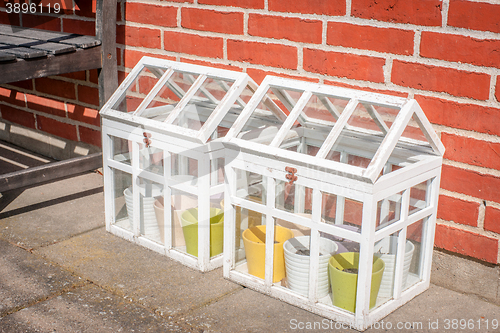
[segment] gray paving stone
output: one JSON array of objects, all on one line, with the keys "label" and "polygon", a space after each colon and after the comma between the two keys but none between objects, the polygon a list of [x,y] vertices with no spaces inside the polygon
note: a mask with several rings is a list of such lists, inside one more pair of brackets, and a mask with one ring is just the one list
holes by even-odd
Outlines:
[{"label": "gray paving stone", "polygon": [[[0,237],[28,248],[34,248],[54,243],[80,233],[97,228],[104,225],[104,207],[102,187],[102,176],[96,173],[71,178],[56,182],[24,190],[21,194],[16,195],[15,199],[6,206],[0,213]],[[12,200],[11,193],[4,193],[0,201],[0,207],[2,201]]]},{"label": "gray paving stone", "polygon": [[[365,332],[370,333],[396,330],[398,323],[403,329],[397,331],[406,332],[427,333],[450,332],[500,332],[500,308],[499,306],[481,299],[476,296],[464,294],[431,284],[429,289],[389,315],[383,320],[385,327],[381,321]],[[492,320],[496,320],[497,324],[495,328],[492,324]],[[490,322],[486,328],[486,320]],[[392,326],[392,330],[388,328],[388,325]],[[459,325],[466,324],[464,328]]]},{"label": "gray paving stone", "polygon": [[300,323],[316,322],[321,323],[324,318],[278,300],[259,293],[249,289],[243,289],[206,307],[195,310],[185,318],[186,322],[202,327],[207,332],[302,332],[306,330],[295,328]]},{"label": "gray paving stone", "polygon": [[71,291],[11,314],[0,319],[0,332],[93,332],[97,333],[122,332],[199,332],[200,330],[183,323],[170,322],[142,307],[121,298],[93,285],[88,285],[81,288]]},{"label": "gray paving stone", "polygon": [[49,260],[54,261],[66,269],[97,284],[142,304],[166,316],[172,316],[196,308],[201,307],[241,288],[240,286],[228,281],[223,278],[221,269],[203,273],[187,267],[164,256],[119,238],[107,232],[102,228],[38,250],[38,252]]},{"label": "gray paving stone", "polygon": [[0,317],[6,314],[21,308],[28,306],[34,302],[54,295],[62,290],[69,289],[73,286],[81,284],[82,280],[51,264],[45,260],[30,253],[3,240],[0,241]]},{"label": "gray paving stone", "polygon": [[[199,326],[207,332],[337,332],[356,333],[356,330],[350,329],[348,325],[334,322],[248,289],[243,289],[217,302],[196,310],[186,316],[185,321],[195,326]],[[367,329],[365,333],[391,332],[389,331],[427,333],[450,332],[500,332],[500,307],[472,296],[459,293],[437,286],[431,285],[430,289]],[[465,325],[465,330],[460,326]]]}]

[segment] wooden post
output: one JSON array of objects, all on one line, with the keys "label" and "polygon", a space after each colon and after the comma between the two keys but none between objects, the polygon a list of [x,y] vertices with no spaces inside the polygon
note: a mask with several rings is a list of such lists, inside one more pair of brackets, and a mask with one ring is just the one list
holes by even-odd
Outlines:
[{"label": "wooden post", "polygon": [[97,0],[96,7],[96,37],[102,42],[101,53],[101,59],[102,65],[100,70],[98,79],[99,85],[99,97],[101,108],[104,104],[111,96],[118,86],[117,67],[116,42],[116,13],[117,5],[116,1],[108,0]]}]

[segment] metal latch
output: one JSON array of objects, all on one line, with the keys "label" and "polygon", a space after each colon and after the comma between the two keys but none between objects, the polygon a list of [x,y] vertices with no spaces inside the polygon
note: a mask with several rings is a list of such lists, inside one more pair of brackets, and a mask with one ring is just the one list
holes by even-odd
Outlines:
[{"label": "metal latch", "polygon": [[149,147],[151,143],[151,139],[150,141],[151,135],[152,134],[145,132],[143,132],[143,136],[144,136],[143,142],[144,142],[147,148],[149,148]]},{"label": "metal latch", "polygon": [[286,171],[289,173],[285,175],[285,178],[289,180],[288,184],[293,185],[294,181],[298,180],[297,179],[297,176],[294,174],[298,171],[297,170],[296,168],[288,167],[289,166],[285,167],[285,171]]}]

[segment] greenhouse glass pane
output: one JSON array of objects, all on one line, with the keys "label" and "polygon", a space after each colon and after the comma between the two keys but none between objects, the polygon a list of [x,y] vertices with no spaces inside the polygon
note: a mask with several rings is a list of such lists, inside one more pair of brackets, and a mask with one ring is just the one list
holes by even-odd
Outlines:
[{"label": "greenhouse glass pane", "polygon": [[254,111],[249,119],[245,124],[238,137],[246,140],[263,144],[269,145],[276,135],[283,124],[285,118],[293,108],[303,92],[284,89],[275,89],[270,87]]},{"label": "greenhouse glass pane", "polygon": [[123,112],[132,112],[136,111],[138,106],[142,103],[146,96],[155,85],[164,73],[166,69],[162,69],[153,67],[143,67],[139,74],[133,79],[118,101],[113,105],[112,109]]}]

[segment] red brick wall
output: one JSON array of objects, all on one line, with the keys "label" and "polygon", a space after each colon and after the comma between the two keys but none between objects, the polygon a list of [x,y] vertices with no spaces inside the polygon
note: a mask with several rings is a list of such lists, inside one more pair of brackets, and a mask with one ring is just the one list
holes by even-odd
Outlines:
[{"label": "red brick wall", "polygon": [[[311,81],[416,98],[447,148],[443,169],[435,246],[492,263],[499,263],[500,217],[500,91],[500,6],[497,1],[439,0],[414,1],[392,0],[194,0],[127,2],[121,0],[119,4],[117,37],[119,62],[119,78],[123,79],[142,56],[147,55],[186,62],[203,64],[247,72],[259,83],[267,73]],[[28,95],[50,96],[53,92],[35,87],[37,81],[25,83],[26,87],[1,92],[2,115],[29,127],[40,127],[47,120],[37,121],[43,117],[75,126],[65,136],[86,140],[99,130],[92,112],[84,110],[97,108],[87,91],[96,87],[95,81],[78,78],[59,77],[50,79],[62,87],[70,83],[75,89],[65,88],[64,96],[57,95],[53,101],[36,109],[28,105]],[[86,22],[91,18],[87,9],[85,16],[77,13],[63,25],[63,29],[88,29]],[[84,109],[70,116],[69,105],[82,105]],[[0,21],[5,22],[5,14],[0,11]],[[24,111],[15,114],[13,108]]]}]

